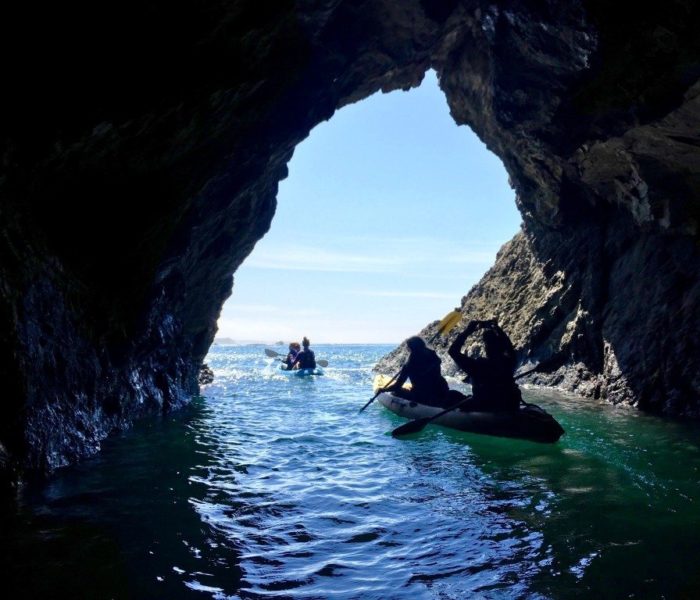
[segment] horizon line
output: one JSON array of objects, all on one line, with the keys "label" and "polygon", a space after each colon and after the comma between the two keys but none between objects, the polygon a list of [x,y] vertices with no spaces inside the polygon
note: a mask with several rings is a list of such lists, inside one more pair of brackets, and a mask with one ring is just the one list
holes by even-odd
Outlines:
[{"label": "horizon line", "polygon": [[[224,336],[220,338],[215,338],[212,344],[225,345],[251,345],[272,346],[287,345],[290,341],[273,341],[275,342],[260,340],[238,340]],[[364,345],[400,345],[403,341],[403,339],[399,341],[389,341],[377,342],[373,341],[355,342],[344,342],[340,341],[328,342],[327,341],[317,342],[311,345]]]}]

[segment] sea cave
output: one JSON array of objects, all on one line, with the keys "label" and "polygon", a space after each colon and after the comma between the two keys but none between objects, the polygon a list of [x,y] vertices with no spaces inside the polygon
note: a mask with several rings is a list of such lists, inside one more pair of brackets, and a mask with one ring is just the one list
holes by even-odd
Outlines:
[{"label": "sea cave", "polygon": [[558,367],[530,381],[662,415],[692,419],[700,416],[700,292],[698,230],[700,191],[700,54],[698,6],[681,0],[649,7],[633,3],[574,2],[388,1],[361,2],[188,2],[177,4],[100,3],[50,7],[39,13],[18,4],[3,9],[5,55],[15,57],[4,78],[2,116],[0,362],[6,397],[0,431],[0,467],[10,483],[26,472],[48,472],[94,453],[108,433],[127,427],[136,417],[180,408],[198,391],[197,374],[213,340],[221,306],[232,292],[233,274],[272,223],[278,186],[296,145],[339,108],[375,93],[418,86],[428,69],[435,69],[455,122],[468,125],[503,162],[509,174],[524,225],[476,287],[466,291],[460,310],[472,319],[498,312],[525,365],[554,357]]}]

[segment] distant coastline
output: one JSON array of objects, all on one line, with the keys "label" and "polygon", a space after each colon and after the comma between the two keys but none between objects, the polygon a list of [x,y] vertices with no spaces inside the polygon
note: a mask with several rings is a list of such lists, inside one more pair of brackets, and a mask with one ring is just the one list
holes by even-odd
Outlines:
[{"label": "distant coastline", "polygon": [[228,337],[215,337],[213,344],[216,345],[280,345],[285,345],[284,341],[271,342],[263,340],[238,340]]}]

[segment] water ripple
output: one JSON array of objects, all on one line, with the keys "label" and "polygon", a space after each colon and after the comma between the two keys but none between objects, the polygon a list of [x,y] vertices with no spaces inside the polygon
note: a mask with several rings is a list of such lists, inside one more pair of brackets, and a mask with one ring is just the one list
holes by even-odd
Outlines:
[{"label": "water ripple", "polygon": [[73,589],[105,590],[96,597],[381,599],[659,597],[695,597],[700,583],[696,568],[699,512],[700,437],[695,429],[551,393],[525,395],[552,410],[568,432],[559,444],[549,445],[471,435],[430,426],[412,440],[395,440],[386,434],[403,421],[377,405],[358,415],[357,411],[371,395],[371,366],[389,347],[319,346],[316,353],[331,363],[322,377],[303,379],[280,373],[259,347],[215,347],[207,360],[217,377],[191,409],[159,424],[149,420],[130,434],[108,442],[101,456],[57,475],[31,504],[36,542],[29,544],[25,526],[4,527],[1,541],[8,547],[30,548],[31,552],[14,552],[9,573],[38,573],[24,597],[50,597],[52,576],[75,577]]}]

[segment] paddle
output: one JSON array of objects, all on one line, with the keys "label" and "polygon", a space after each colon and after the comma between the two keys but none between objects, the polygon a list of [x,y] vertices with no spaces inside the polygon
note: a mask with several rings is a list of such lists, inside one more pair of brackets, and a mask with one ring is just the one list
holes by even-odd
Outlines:
[{"label": "paddle", "polygon": [[[459,309],[455,309],[449,313],[440,321],[436,332],[430,339],[428,343],[432,343],[437,337],[452,330],[458,323],[461,319],[461,313]],[[375,394],[358,412],[359,413],[363,412],[378,396],[398,378],[400,371],[399,371],[383,386],[378,390]]]},{"label": "paddle", "polygon": [[[279,353],[269,349],[264,349],[265,355],[271,358],[278,358],[282,362],[286,362],[280,357],[283,356]],[[322,359],[320,360],[316,360],[317,365],[323,367],[328,367],[329,363],[327,360]]]},{"label": "paddle", "polygon": [[457,403],[446,409],[431,417],[425,417],[413,420],[394,429],[391,434],[394,437],[411,434],[419,432],[432,421],[452,411],[457,409],[461,406],[468,400],[472,398],[472,395],[468,395]]},{"label": "paddle", "polygon": [[[423,429],[431,422],[448,413],[459,408],[461,406],[468,400],[472,398],[471,394],[452,406],[431,417],[425,417],[416,419],[398,427],[392,431],[391,435],[394,437],[411,434],[419,432]],[[514,377],[514,380],[521,378],[536,371],[539,366],[534,368],[533,368]]]},{"label": "paddle", "polygon": [[439,323],[436,333],[429,339],[428,343],[430,344],[439,336],[449,332],[460,322],[462,315],[459,309],[455,309],[447,314]]},{"label": "paddle", "polygon": [[363,412],[379,395],[383,392],[385,388],[389,386],[396,380],[400,373],[400,371],[394,375],[385,386],[379,388],[377,392],[374,395],[358,412],[359,413]]}]

